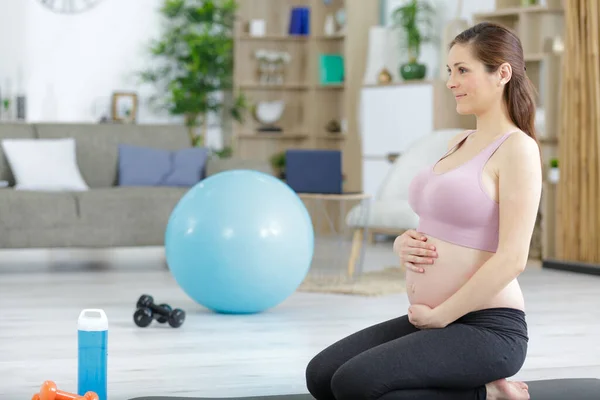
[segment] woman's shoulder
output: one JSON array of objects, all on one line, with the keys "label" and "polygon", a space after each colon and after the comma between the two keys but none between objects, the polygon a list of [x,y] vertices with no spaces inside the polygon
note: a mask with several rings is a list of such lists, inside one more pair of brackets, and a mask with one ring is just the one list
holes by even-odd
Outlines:
[{"label": "woman's shoulder", "polygon": [[515,152],[515,155],[520,154],[526,154],[539,153],[539,149],[538,142],[532,137],[525,132],[521,130],[516,130],[509,135],[505,142],[504,148],[511,151],[511,153]]},{"label": "woman's shoulder", "polygon": [[538,143],[535,139],[522,130],[517,130],[511,133],[500,148],[499,153],[503,155],[503,159],[508,163],[518,164],[531,162],[534,165],[540,163],[540,156],[541,158],[540,149]]}]

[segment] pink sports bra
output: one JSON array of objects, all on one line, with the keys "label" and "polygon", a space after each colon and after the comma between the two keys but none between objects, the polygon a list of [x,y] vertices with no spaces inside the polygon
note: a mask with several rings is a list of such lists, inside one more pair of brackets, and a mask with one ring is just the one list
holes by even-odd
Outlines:
[{"label": "pink sports bra", "polygon": [[439,173],[434,172],[435,165],[463,143],[474,131],[471,131],[458,143],[435,163],[418,173],[411,182],[409,189],[409,205],[419,217],[418,231],[442,240],[467,247],[493,252],[497,250],[499,235],[499,205],[485,191],[481,182],[482,172],[488,160],[513,131],[507,133],[487,146],[478,154],[474,158],[447,172]]}]

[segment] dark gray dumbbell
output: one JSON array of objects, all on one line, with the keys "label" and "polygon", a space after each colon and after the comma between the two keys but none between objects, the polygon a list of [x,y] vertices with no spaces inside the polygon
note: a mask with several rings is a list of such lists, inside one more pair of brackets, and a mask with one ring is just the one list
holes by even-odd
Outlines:
[{"label": "dark gray dumbbell", "polygon": [[136,306],[137,309],[134,314],[134,321],[138,327],[146,327],[150,325],[153,319],[155,319],[160,323],[164,323],[168,322],[171,327],[176,328],[180,327],[183,323],[185,319],[185,312],[179,308],[173,309],[167,304],[156,305],[152,296],[143,294],[139,299]]}]

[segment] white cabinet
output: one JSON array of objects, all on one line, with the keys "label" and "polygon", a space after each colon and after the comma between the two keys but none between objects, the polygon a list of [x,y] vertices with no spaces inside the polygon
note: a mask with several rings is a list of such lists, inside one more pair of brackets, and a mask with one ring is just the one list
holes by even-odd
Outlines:
[{"label": "white cabinet", "polygon": [[388,161],[388,153],[401,153],[416,140],[432,132],[434,128],[434,88],[432,84],[419,82],[411,83],[404,83],[385,86],[364,86],[361,91],[360,114],[360,131],[362,148],[363,170],[363,191],[375,196],[391,165]]}]

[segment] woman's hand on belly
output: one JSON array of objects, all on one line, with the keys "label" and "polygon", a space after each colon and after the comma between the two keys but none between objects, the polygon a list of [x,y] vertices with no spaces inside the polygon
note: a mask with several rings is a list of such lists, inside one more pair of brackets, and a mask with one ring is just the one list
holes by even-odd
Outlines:
[{"label": "woman's hand on belly", "polygon": [[427,237],[414,230],[408,230],[394,240],[393,251],[399,256],[401,265],[414,272],[424,273],[424,265],[431,265],[437,257],[436,249],[434,245],[427,243]]},{"label": "woman's hand on belly", "polygon": [[477,270],[493,254],[461,246],[440,240],[434,237],[428,236],[427,243],[434,245],[439,256],[435,261],[435,265],[430,265],[424,274],[415,272],[407,269],[406,276],[407,293],[411,304],[424,304],[434,309],[464,285]]},{"label": "woman's hand on belly", "polygon": [[408,318],[410,323],[414,326],[419,329],[430,329],[443,328],[447,326],[448,322],[444,319],[442,315],[434,309],[426,305],[418,304],[416,305],[411,305],[408,310]]}]

